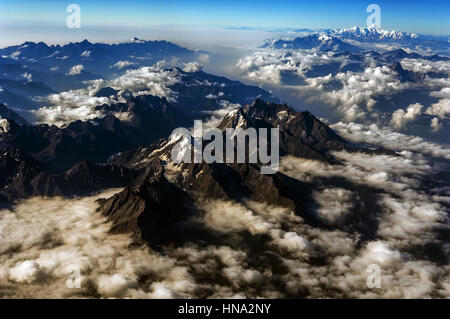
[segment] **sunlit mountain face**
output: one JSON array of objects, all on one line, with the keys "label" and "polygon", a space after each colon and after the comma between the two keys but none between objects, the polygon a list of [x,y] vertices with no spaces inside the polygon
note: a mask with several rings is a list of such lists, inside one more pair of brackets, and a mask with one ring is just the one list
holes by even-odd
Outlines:
[{"label": "sunlit mountain face", "polygon": [[[101,40],[99,30],[64,28],[57,32],[62,37],[36,41],[31,29],[12,45],[10,40],[0,48],[0,298],[450,298],[450,223],[450,41],[442,31],[430,35],[419,30],[386,30],[382,27],[310,24],[303,27],[196,26],[123,28],[115,37],[106,31]],[[259,139],[264,131],[278,130],[278,144],[273,140],[242,148],[244,161],[230,160],[215,149],[216,161],[181,162],[174,159],[208,149],[206,139],[197,144],[195,121],[201,121],[204,129],[216,129],[215,146],[226,147],[227,130],[252,130]],[[265,163],[251,160],[250,154],[270,149],[276,144],[279,161],[271,174],[261,173]],[[178,134],[181,127],[193,135],[185,139]],[[8,31],[14,23],[0,27]]]}]

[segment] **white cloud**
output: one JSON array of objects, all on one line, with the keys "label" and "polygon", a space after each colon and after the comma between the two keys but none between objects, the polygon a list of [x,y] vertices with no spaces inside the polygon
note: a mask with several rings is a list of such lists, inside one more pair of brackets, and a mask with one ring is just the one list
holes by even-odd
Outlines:
[{"label": "white cloud", "polygon": [[21,51],[16,51],[12,53],[9,57],[13,59],[17,60],[19,56],[21,53]]},{"label": "white cloud", "polygon": [[219,96],[209,93],[211,94],[206,95],[205,98],[210,99],[217,99],[218,97]]},{"label": "white cloud", "polygon": [[217,230],[225,232],[234,231],[248,230],[253,234],[257,234],[268,233],[273,226],[271,222],[254,214],[251,210],[240,204],[236,203],[219,201],[213,201],[202,204],[202,208],[206,211],[204,218],[205,223],[209,226]]},{"label": "white cloud", "polygon": [[18,265],[14,267],[9,270],[9,277],[12,281],[20,283],[31,283],[37,281],[42,274],[39,264],[31,260],[27,260],[22,262],[18,263]]},{"label": "white cloud", "polygon": [[441,90],[436,92],[432,92],[431,95],[440,98],[440,99],[437,103],[433,103],[426,111],[425,113],[427,114],[439,116],[439,117],[443,118],[447,117],[450,113],[450,80],[448,86],[449,87],[442,88]]},{"label": "white cloud", "polygon": [[372,115],[378,112],[372,108],[375,104],[374,97],[380,95],[387,95],[392,94],[404,88],[406,84],[401,84],[399,80],[395,79],[392,75],[388,67],[368,67],[361,73],[357,73],[349,71],[336,74],[335,78],[343,84],[343,88],[329,92],[322,92],[322,83],[316,83],[316,80],[307,80],[311,83],[311,87],[319,90],[321,92],[315,92],[316,95],[308,96],[308,100],[317,102],[327,103],[337,107],[338,112],[342,114],[345,120],[349,121],[353,121],[357,119],[365,119],[369,113]]},{"label": "white cloud", "polygon": [[[334,287],[344,293],[346,297],[421,298],[428,296],[448,296],[448,287],[440,281],[448,280],[449,267],[441,265],[411,254],[411,247],[422,246],[429,242],[437,243],[434,231],[435,227],[441,227],[445,223],[446,209],[426,189],[422,189],[417,179],[433,173],[433,169],[421,157],[406,153],[398,157],[394,157],[382,155],[374,156],[363,154],[350,154],[342,153],[335,153],[336,157],[342,161],[343,165],[334,165],[290,157],[282,160],[280,168],[283,173],[303,181],[312,181],[317,177],[326,177],[339,176],[350,180],[358,184],[369,185],[383,190],[379,203],[381,208],[377,233],[378,239],[369,242],[359,250],[354,243],[338,243],[335,251],[333,244],[337,237],[319,245],[328,252],[329,260],[325,268],[317,267],[300,268],[300,264],[293,260],[289,260],[290,276],[297,271],[299,285],[310,285],[308,293],[317,296],[329,296],[330,287]],[[367,277],[362,275],[367,266],[374,263],[380,266],[382,271],[381,288],[376,290],[362,289]],[[326,210],[339,208],[341,204],[333,204],[333,200],[319,200],[320,207]],[[310,238],[308,239],[315,247],[319,247],[318,242]],[[320,283],[327,286],[328,290],[322,291],[319,287]],[[445,241],[438,244],[444,249]],[[325,231],[313,230],[324,235]],[[299,287],[293,284],[292,289]],[[335,297],[342,296],[336,293]]]},{"label": "white cloud", "polygon": [[95,106],[105,104],[110,104],[111,102],[109,98],[103,97],[95,97],[94,94],[97,90],[95,86],[90,86],[86,89],[73,90],[49,95],[46,99],[52,105],[50,106],[42,107],[37,110],[32,111],[39,119],[38,123],[46,123],[60,126],[77,120],[81,120],[85,121],[106,115],[102,112],[94,109]]},{"label": "white cloud", "polygon": [[413,151],[428,155],[450,159],[450,149],[435,143],[429,142],[417,136],[407,135],[396,132],[389,128],[379,128],[376,124],[366,125],[354,123],[348,123],[340,122],[330,126],[335,130],[343,137],[354,142],[365,143],[374,145],[378,145],[391,150],[404,151]]},{"label": "white cloud", "polygon": [[439,118],[435,117],[431,120],[431,127],[435,132],[439,131],[443,127],[442,123],[439,122]]},{"label": "white cloud", "polygon": [[327,188],[322,191],[315,191],[314,198],[319,207],[317,210],[318,215],[322,218],[328,222],[333,224],[338,222],[349,213],[350,210],[353,206],[353,201],[358,200],[352,192],[342,188]]},{"label": "white cloud", "polygon": [[135,64],[134,62],[126,61],[122,60],[120,61],[119,61],[112,66],[119,69],[121,69]]},{"label": "white cloud", "polygon": [[106,85],[121,90],[125,90],[127,89],[135,93],[134,95],[150,94],[161,97],[165,97],[170,101],[176,101],[176,92],[172,91],[169,87],[179,82],[182,76],[177,69],[164,69],[163,63],[159,63],[151,67],[143,67],[138,69],[128,70],[121,76],[108,82]]},{"label": "white cloud", "polygon": [[32,80],[32,75],[33,74],[29,73],[26,72],[22,74],[22,77],[28,81],[29,82],[33,81]]},{"label": "white cloud", "polygon": [[[363,72],[348,71],[344,72],[338,71],[350,63],[342,56],[337,58],[330,53],[321,53],[304,50],[264,50],[239,60],[237,65],[238,69],[244,72],[245,77],[253,81],[290,89],[293,95],[308,105],[325,105],[333,108],[341,117],[347,121],[364,120],[377,118],[377,110],[372,109],[376,102],[375,97],[379,95],[389,95],[407,87],[409,84],[401,83],[387,66],[375,66],[368,62],[362,62]],[[324,66],[337,62],[340,66],[337,73],[333,75],[330,68],[330,73],[323,76],[309,77],[307,72],[318,66]],[[298,82],[284,84],[281,75],[286,72],[297,78]],[[332,87],[336,83],[340,83],[341,87]]]},{"label": "white cloud", "polygon": [[[426,76],[420,83],[400,82],[396,74],[386,65],[382,65],[374,59],[368,56],[359,62],[348,59],[344,56],[336,56],[331,53],[324,53],[307,50],[278,50],[264,49],[256,52],[239,60],[236,66],[238,72],[246,79],[267,88],[276,88],[289,97],[310,108],[318,108],[329,113],[329,117],[343,121],[369,124],[388,125],[393,115],[391,126],[396,129],[402,128],[405,123],[419,117],[414,113],[410,113],[415,109],[411,109],[409,114],[405,108],[405,115],[399,109],[394,116],[393,111],[380,109],[377,103],[385,99],[388,103],[391,98],[400,94],[407,94],[408,90],[412,90],[435,97],[439,98],[439,102],[429,105],[423,102],[425,114],[446,118],[450,111],[450,78],[450,62],[446,61],[433,62],[420,59],[404,59],[400,61],[406,70],[422,73],[431,72],[443,74],[443,77]],[[343,71],[348,65],[359,65],[362,71],[351,70]],[[313,74],[317,69],[321,70],[318,74]]]},{"label": "white cloud", "polygon": [[190,63],[185,63],[184,66],[183,71],[188,72],[195,72],[203,70],[204,66],[201,64],[197,62],[188,62]]},{"label": "white cloud", "polygon": [[393,113],[391,123],[397,128],[403,128],[407,123],[415,120],[418,116],[422,114],[422,111],[423,105],[419,104],[420,103],[416,103],[408,106],[406,112],[402,109],[397,110]]},{"label": "white cloud", "polygon": [[200,54],[197,59],[200,63],[209,63],[210,61],[210,56],[207,54]]},{"label": "white cloud", "polygon": [[[176,260],[150,251],[147,247],[131,246],[131,238],[127,235],[113,235],[108,232],[110,225],[96,210],[97,205],[96,201],[99,197],[110,196],[119,190],[113,190],[92,197],[73,199],[49,198],[33,198],[20,203],[12,210],[4,209],[0,211],[0,219],[4,236],[0,236],[0,297],[37,298],[63,298],[73,296],[81,297],[98,294],[102,297],[118,297],[147,298],[154,297],[159,293],[156,289],[156,285],[163,285],[172,296],[189,296],[194,282],[184,266],[176,265]],[[74,274],[74,269],[78,269],[80,276],[80,288],[69,288],[66,283]],[[141,275],[153,278],[149,283],[137,284]]]},{"label": "white cloud", "polygon": [[33,112],[38,118],[40,123],[54,124],[60,126],[76,120],[88,120],[105,116],[104,112],[93,109],[96,105],[109,104],[124,101],[119,97],[113,100],[105,97],[94,97],[98,90],[104,87],[111,87],[121,92],[128,90],[132,92],[134,96],[149,94],[161,97],[166,97],[168,101],[175,102],[178,94],[169,88],[180,81],[183,75],[176,69],[165,69],[163,63],[158,63],[154,66],[150,67],[143,67],[138,69],[128,70],[121,76],[110,81],[100,79],[87,82],[88,86],[82,89],[68,91],[50,95],[45,99],[50,105],[41,108]]},{"label": "white cloud", "polygon": [[414,72],[425,73],[432,71],[432,72],[445,73],[450,73],[450,61],[430,61],[422,59],[410,59],[409,58],[401,60],[401,63],[404,69],[410,70]]},{"label": "white cloud", "polygon": [[[285,297],[336,298],[422,298],[437,297],[448,298],[450,292],[445,284],[448,280],[449,267],[412,254],[411,249],[422,246],[431,241],[440,246],[446,244],[435,239],[434,229],[445,224],[446,209],[429,194],[422,191],[417,180],[432,173],[433,168],[419,156],[406,153],[401,156],[371,155],[336,152],[341,164],[333,165],[321,162],[290,157],[282,159],[280,166],[282,172],[294,178],[311,183],[317,178],[341,177],[354,183],[382,189],[376,200],[379,208],[376,212],[379,224],[375,238],[361,243],[358,234],[310,226],[290,208],[246,200],[239,202],[212,200],[197,202],[202,211],[184,226],[191,231],[200,225],[210,230],[221,245],[208,245],[202,240],[197,244],[194,239],[176,246],[166,246],[162,253],[140,246],[132,246],[129,235],[114,235],[107,232],[110,226],[96,211],[96,199],[108,194],[69,200],[33,198],[15,206],[13,211],[6,210],[0,211],[0,224],[6,236],[1,237],[0,252],[9,251],[0,255],[0,293],[12,297],[78,297],[85,296],[147,298],[196,298],[200,297],[221,298],[281,298]],[[313,209],[332,224],[347,216],[355,204],[365,199],[356,197],[355,190],[321,186],[314,195],[319,206]],[[375,263],[381,267],[381,288],[371,289],[367,287],[367,266]],[[79,268],[82,277],[80,289],[70,289],[65,285],[74,265]],[[45,277],[45,286],[40,282]]]},{"label": "white cloud", "polygon": [[90,57],[91,51],[86,50],[82,52],[80,56],[83,57],[87,57],[85,58]]},{"label": "white cloud", "polygon": [[119,297],[123,295],[129,289],[137,288],[138,284],[137,280],[134,276],[130,276],[119,274],[114,274],[112,275],[102,275],[97,279],[98,290],[102,295],[110,297]]},{"label": "white cloud", "polygon": [[85,121],[103,117],[104,113],[100,111],[93,111],[92,107],[88,105],[81,106],[71,107],[66,106],[64,107],[60,106],[52,107],[44,107],[32,112],[40,119],[38,123],[45,123],[59,126],[60,127],[65,125],[65,124],[79,120]]},{"label": "white cloud", "polygon": [[73,75],[77,75],[82,74],[80,73],[84,70],[84,66],[82,65],[75,65],[75,67],[74,65],[66,75],[73,76]]}]

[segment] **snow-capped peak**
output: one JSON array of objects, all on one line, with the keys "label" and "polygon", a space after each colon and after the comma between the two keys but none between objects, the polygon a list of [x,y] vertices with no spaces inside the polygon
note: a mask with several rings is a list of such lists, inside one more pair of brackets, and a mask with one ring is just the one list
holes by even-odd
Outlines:
[{"label": "snow-capped peak", "polygon": [[323,34],[319,36],[319,40],[322,41],[327,41],[332,40],[332,37],[328,35],[324,34]]},{"label": "snow-capped peak", "polygon": [[0,133],[5,133],[9,131],[10,127],[10,123],[8,119],[6,119],[0,118]]},{"label": "snow-capped peak", "polygon": [[349,28],[342,28],[333,30],[328,33],[334,36],[340,37],[344,39],[361,40],[402,40],[417,39],[419,38],[418,34],[399,31],[391,30],[384,30],[380,28],[376,28],[375,26],[363,27],[356,26]]},{"label": "snow-capped peak", "polygon": [[146,40],[142,40],[137,37],[133,37],[128,41],[131,43],[144,43],[145,41]]}]

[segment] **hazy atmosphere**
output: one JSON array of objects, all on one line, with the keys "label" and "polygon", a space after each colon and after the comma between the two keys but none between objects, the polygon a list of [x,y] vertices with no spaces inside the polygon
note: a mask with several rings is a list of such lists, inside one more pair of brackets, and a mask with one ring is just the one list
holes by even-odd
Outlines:
[{"label": "hazy atmosphere", "polygon": [[450,3],[446,1],[316,1],[134,1],[5,1],[0,6],[0,298],[236,298],[243,299],[266,298],[450,298],[450,77]]}]

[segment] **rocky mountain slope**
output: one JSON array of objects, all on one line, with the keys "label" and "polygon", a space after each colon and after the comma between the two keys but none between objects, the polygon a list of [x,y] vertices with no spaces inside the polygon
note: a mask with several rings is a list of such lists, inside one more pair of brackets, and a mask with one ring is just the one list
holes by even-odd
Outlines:
[{"label": "rocky mountain slope", "polygon": [[[110,163],[142,172],[137,180],[123,191],[108,199],[101,200],[100,211],[107,216],[113,223],[111,231],[115,233],[127,232],[132,233],[135,240],[158,244],[163,243],[167,240],[174,242],[190,235],[179,233],[179,227],[186,219],[202,212],[196,203],[214,199],[241,201],[248,199],[263,203],[267,203],[291,208],[309,224],[319,227],[328,227],[305,207],[312,202],[311,196],[312,186],[278,172],[272,175],[261,174],[259,165],[247,162],[240,164],[216,163],[173,163],[171,156],[173,147],[182,139],[173,135],[170,139],[163,139],[152,146],[122,153],[112,157]],[[286,105],[267,103],[258,99],[251,104],[226,115],[217,127],[223,131],[228,128],[248,128],[279,127],[282,154],[319,160],[333,163],[334,159],[329,152],[333,150],[361,151],[372,152],[352,146],[324,124],[308,112],[296,112]]]}]

